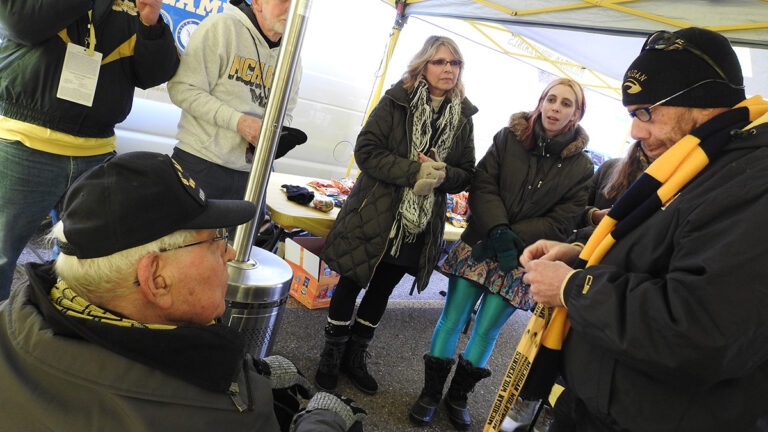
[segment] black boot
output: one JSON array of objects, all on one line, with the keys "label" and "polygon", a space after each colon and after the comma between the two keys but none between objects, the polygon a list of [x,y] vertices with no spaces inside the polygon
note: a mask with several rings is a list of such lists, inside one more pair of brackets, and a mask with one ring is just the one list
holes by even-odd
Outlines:
[{"label": "black boot", "polygon": [[409,417],[412,422],[419,426],[426,426],[432,419],[442,396],[445,382],[453,366],[454,362],[453,358],[441,358],[433,356],[429,354],[424,354],[425,374],[425,383],[423,388],[419,397],[412,407],[409,413]]},{"label": "black boot", "polygon": [[376,393],[378,389],[378,385],[376,381],[370,374],[367,369],[367,360],[371,355],[367,350],[372,338],[366,338],[353,334],[348,340],[342,361],[341,371],[345,373],[352,381],[357,388],[365,393],[372,395]]},{"label": "black boot", "polygon": [[340,366],[346,345],[349,339],[349,326],[328,323],[325,328],[325,345],[321,353],[317,371],[315,377],[316,384],[321,390],[330,391],[334,391],[337,385]]},{"label": "black boot", "polygon": [[477,382],[491,375],[491,371],[486,368],[481,368],[475,367],[467,360],[460,355],[458,365],[444,400],[448,411],[449,419],[456,428],[461,430],[465,430],[469,428],[471,424],[470,414],[467,405],[467,399],[468,393],[472,392]]}]

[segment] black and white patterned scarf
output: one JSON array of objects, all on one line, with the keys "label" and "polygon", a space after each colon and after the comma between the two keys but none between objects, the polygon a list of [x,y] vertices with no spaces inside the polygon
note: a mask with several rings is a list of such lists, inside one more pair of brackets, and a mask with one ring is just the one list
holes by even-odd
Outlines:
[{"label": "black and white patterned scarf", "polygon": [[[410,95],[410,109],[412,121],[412,132],[408,158],[413,161],[419,161],[419,153],[428,154],[431,142],[439,160],[444,160],[450,148],[461,114],[461,98],[455,95],[447,101],[447,105],[435,125],[438,129],[432,141],[432,108],[430,102],[428,84],[422,75],[415,85]],[[390,235],[392,242],[391,254],[397,258],[403,241],[412,244],[416,239],[417,235],[423,231],[430,219],[434,202],[434,193],[421,196],[415,195],[412,187],[405,187],[402,191],[402,197]]]}]

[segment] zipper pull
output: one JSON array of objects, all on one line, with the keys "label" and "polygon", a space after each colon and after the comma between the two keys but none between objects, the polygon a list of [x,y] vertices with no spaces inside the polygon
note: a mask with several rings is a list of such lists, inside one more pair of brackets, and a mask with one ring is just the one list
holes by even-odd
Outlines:
[{"label": "zipper pull", "polygon": [[235,405],[239,412],[244,412],[248,408],[247,405],[243,403],[239,396],[239,386],[237,382],[232,382],[227,392]]},{"label": "zipper pull", "polygon": [[537,185],[537,189],[539,189],[541,186],[543,182],[544,181],[540,180]]}]

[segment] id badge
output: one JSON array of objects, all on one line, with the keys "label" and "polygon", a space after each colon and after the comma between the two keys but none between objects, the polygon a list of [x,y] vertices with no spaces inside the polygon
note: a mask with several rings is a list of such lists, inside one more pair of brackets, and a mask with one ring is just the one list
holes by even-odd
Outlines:
[{"label": "id badge", "polygon": [[89,55],[87,48],[72,43],[68,43],[57,93],[58,98],[91,107],[95,93],[102,57],[101,53],[94,51],[93,55]]}]

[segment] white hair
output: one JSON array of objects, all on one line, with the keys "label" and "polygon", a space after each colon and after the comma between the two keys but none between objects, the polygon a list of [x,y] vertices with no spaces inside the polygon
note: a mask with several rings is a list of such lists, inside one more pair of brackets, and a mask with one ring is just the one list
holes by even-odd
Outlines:
[{"label": "white hair", "polygon": [[[128,294],[136,287],[133,283],[137,277],[137,269],[140,259],[149,253],[158,252],[164,248],[172,248],[183,245],[193,239],[199,230],[180,230],[143,245],[120,251],[107,256],[88,259],[81,259],[63,253],[59,253],[55,263],[55,270],[58,277],[66,282],[68,286],[80,296],[93,303],[98,303],[106,297],[123,296]],[[66,241],[62,222],[58,221],[51,230],[47,237],[49,241],[57,240]]]}]

